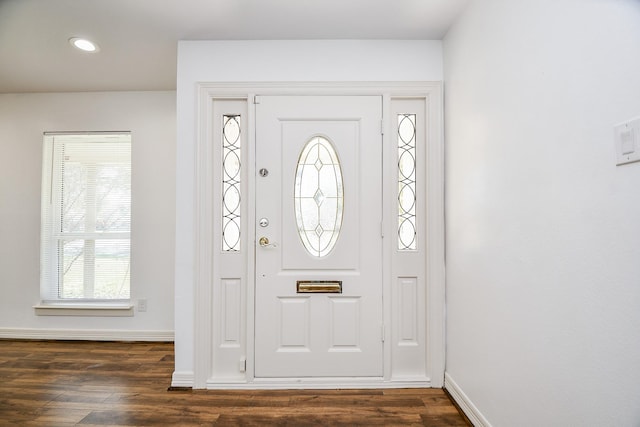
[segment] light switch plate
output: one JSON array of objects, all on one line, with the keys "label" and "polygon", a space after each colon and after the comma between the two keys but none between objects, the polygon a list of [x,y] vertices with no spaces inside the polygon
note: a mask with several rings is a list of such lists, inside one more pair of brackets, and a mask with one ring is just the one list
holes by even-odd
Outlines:
[{"label": "light switch plate", "polygon": [[616,157],[616,165],[621,165],[630,163],[640,161],[640,117],[614,126]]}]

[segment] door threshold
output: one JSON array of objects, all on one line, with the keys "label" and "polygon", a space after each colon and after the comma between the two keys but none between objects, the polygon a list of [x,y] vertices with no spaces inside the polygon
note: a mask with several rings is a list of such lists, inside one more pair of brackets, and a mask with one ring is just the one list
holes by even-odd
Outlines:
[{"label": "door threshold", "polygon": [[405,388],[432,388],[432,384],[430,380],[425,378],[413,380],[409,379],[387,381],[380,377],[348,377],[344,378],[256,378],[250,382],[229,382],[207,381],[206,389],[217,390],[231,389],[244,390],[313,389],[382,389]]}]

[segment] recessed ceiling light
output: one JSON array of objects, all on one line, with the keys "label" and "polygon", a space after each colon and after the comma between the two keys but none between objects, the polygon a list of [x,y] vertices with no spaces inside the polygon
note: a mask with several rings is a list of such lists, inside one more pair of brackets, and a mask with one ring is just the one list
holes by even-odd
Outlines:
[{"label": "recessed ceiling light", "polygon": [[95,52],[99,51],[99,47],[94,43],[89,40],[82,38],[76,37],[72,37],[74,38],[69,39],[70,44],[76,48],[86,52]]}]

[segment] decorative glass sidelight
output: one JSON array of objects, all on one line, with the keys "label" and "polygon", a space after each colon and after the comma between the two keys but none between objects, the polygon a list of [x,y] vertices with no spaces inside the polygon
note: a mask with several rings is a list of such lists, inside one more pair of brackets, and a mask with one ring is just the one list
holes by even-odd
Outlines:
[{"label": "decorative glass sidelight", "polygon": [[416,114],[398,114],[398,210],[398,250],[417,250],[416,239],[416,124]]},{"label": "decorative glass sidelight", "polygon": [[241,164],[241,117],[238,115],[223,115],[222,140],[223,149],[222,158],[223,182],[222,195],[222,250],[228,252],[235,252],[240,250],[241,238]]},{"label": "decorative glass sidelight", "polygon": [[338,156],[331,142],[323,136],[317,136],[312,138],[305,144],[299,157],[295,175],[294,196],[294,206],[298,232],[304,246],[310,255],[320,258],[329,254],[337,242],[342,224],[344,199],[342,171]]}]

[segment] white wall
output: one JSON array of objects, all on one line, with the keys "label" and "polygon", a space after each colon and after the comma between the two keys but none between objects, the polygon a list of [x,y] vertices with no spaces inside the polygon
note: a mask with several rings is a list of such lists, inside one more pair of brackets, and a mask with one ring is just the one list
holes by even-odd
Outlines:
[{"label": "white wall", "polygon": [[[0,255],[0,335],[16,329],[41,330],[120,330],[131,335],[131,331],[156,332],[166,335],[173,331],[173,285],[175,178],[175,92],[116,92],[112,93],[81,93],[9,94],[0,95]],[[39,303],[40,204],[43,132],[54,131],[132,131],[132,247],[131,298],[147,298],[149,311],[128,318],[36,316],[32,306]]]},{"label": "white wall", "polygon": [[447,265],[447,376],[493,426],[640,426],[640,163],[615,167],[612,125],[640,114],[640,3],[636,0],[486,0],[472,2],[444,40],[445,74]]},{"label": "white wall", "polygon": [[178,47],[178,129],[176,207],[176,351],[176,374],[187,376],[193,372],[194,326],[193,321],[194,299],[194,199],[195,183],[194,178],[196,130],[196,82],[330,81],[442,81],[442,60],[441,41],[360,41],[356,40],[326,41],[182,41]]}]

